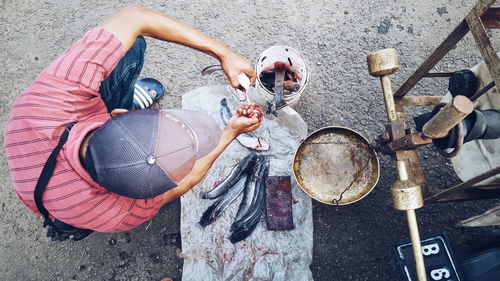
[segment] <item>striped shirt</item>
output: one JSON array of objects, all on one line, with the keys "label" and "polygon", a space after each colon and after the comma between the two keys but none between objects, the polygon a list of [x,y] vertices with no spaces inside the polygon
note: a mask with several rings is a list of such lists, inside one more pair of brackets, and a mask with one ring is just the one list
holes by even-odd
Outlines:
[{"label": "striped shirt", "polygon": [[71,123],[77,122],[70,132],[68,140],[59,154],[53,176],[50,180],[43,195],[44,205],[52,217],[79,228],[91,229],[101,232],[116,232],[131,229],[147,221],[157,214],[162,204],[162,195],[149,199],[133,199],[111,193],[93,181],[79,160],[80,145],[88,132],[99,127],[110,118],[105,104],[98,92],[101,83],[111,72],[125,53],[125,49],[117,37],[102,28],[95,28],[87,33],[53,62],[38,76],[34,82],[17,97],[9,117],[4,134],[4,146],[15,192],[28,208],[39,215],[34,199],[34,190],[42,169],[48,157],[57,144],[66,126]]}]

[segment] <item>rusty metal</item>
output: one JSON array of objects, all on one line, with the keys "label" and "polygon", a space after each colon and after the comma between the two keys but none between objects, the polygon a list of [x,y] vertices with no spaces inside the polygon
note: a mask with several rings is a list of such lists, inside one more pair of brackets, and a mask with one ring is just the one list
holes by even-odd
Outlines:
[{"label": "rusty metal", "polygon": [[[447,195],[436,201],[431,202],[434,203],[438,203],[454,201],[475,200],[491,199],[496,198],[500,198],[500,189],[488,190],[480,189],[482,186],[475,185],[467,189],[456,191]],[[493,188],[500,188],[500,183],[495,185],[487,185],[488,187]]]},{"label": "rusty metal", "polygon": [[390,122],[395,122],[397,118],[393,92],[391,82],[389,75],[397,71],[399,67],[398,57],[396,49],[388,48],[390,49],[384,49],[367,55],[367,61],[369,72],[372,76],[380,77],[380,79],[383,91],[386,110],[387,115]]},{"label": "rusty metal", "polygon": [[406,161],[402,160],[398,160],[397,163],[398,180],[394,184],[391,189],[391,193],[393,201],[393,205],[395,209],[404,211],[408,210],[421,208],[424,204],[423,199],[419,185],[412,182],[409,178],[406,166]]},{"label": "rusty metal", "polygon": [[[414,168],[415,161],[419,162],[418,156],[415,150],[408,150],[412,153],[404,155],[400,151],[396,151],[395,155],[398,164],[397,167],[399,179],[391,189],[394,207],[397,209],[406,211],[408,224],[413,247],[413,251],[415,260],[418,279],[421,281],[426,281],[426,275],[417,221],[415,213],[415,209],[422,207],[423,203],[421,187],[409,180],[409,176],[406,167],[406,163],[409,163],[410,169]],[[380,76],[388,120],[390,123],[386,125],[387,138],[391,141],[396,141],[404,137],[407,133],[408,126],[402,105],[396,105],[390,79],[388,75],[396,71],[398,63],[397,52],[393,49],[385,49],[369,54],[367,57],[368,66],[370,74],[374,76]],[[410,175],[415,176],[416,172]],[[384,139],[386,136],[382,135]]]},{"label": "rusty metal", "polygon": [[[498,85],[500,85],[500,60],[495,50],[492,45],[488,35],[486,31],[480,18],[480,14],[476,14],[474,10],[465,18],[468,24],[472,34],[478,46],[484,60],[484,61],[490,72],[493,80]],[[499,89],[497,85],[497,91]]]},{"label": "rusty metal", "polygon": [[436,49],[429,57],[406,81],[395,93],[395,97],[401,97],[405,95],[437,64],[449,51],[453,49],[458,42],[469,32],[469,28],[465,20],[463,20],[448,36]]},{"label": "rusty metal", "polygon": [[393,122],[385,125],[386,131],[388,134],[390,140],[397,140],[405,136],[405,127],[404,123],[400,122]]},{"label": "rusty metal", "polygon": [[386,75],[385,75],[380,77],[381,82],[383,90],[386,109],[387,114],[388,116],[388,120],[391,122],[395,122],[397,119],[397,117],[395,105],[393,93],[391,82],[388,76]]},{"label": "rusty metal", "polygon": [[477,16],[480,17],[486,13],[496,1],[497,0],[479,0],[474,6],[472,10],[469,14],[470,15],[472,14]]},{"label": "rusty metal", "polygon": [[301,143],[294,156],[293,167],[294,176],[302,190],[314,199],[325,204],[338,205],[344,205],[353,203],[363,198],[374,188],[378,181],[380,173],[378,158],[374,150],[368,148],[368,140],[354,130],[343,127],[332,126],[320,129],[312,133]]},{"label": "rusty metal", "polygon": [[474,185],[474,189],[475,188],[483,190],[496,189],[500,187],[500,182],[496,182],[498,183],[485,184],[481,185]]},{"label": "rusty metal", "polygon": [[425,198],[424,201],[426,203],[432,203],[446,197],[451,194],[474,187],[474,185],[495,175],[500,174],[500,166],[499,166],[464,182],[430,196]]},{"label": "rusty metal", "polygon": [[437,77],[450,77],[456,72],[441,72],[439,73],[427,73],[427,74],[423,76],[426,77],[430,77],[428,78]]},{"label": "rusty metal", "polygon": [[496,29],[500,28],[500,8],[490,7],[481,17],[481,21],[482,21],[485,28],[490,29]]},{"label": "rusty metal", "polygon": [[385,49],[374,52],[367,55],[367,60],[368,68],[370,75],[377,77],[382,77],[382,76],[391,74],[395,72],[399,69],[398,55],[396,49],[392,48]]},{"label": "rusty metal", "polygon": [[485,93],[495,86],[495,82],[493,81],[491,82],[485,86],[471,97],[470,100],[474,102],[476,100]]},{"label": "rusty metal", "polygon": [[[423,169],[421,163],[420,159],[415,148],[411,150],[402,150],[396,151],[396,155],[395,153],[396,160],[406,160],[408,165],[407,168],[409,174],[409,178],[414,182],[422,186],[424,194],[427,192],[426,185],[426,181]],[[405,125],[405,129],[408,130],[409,128],[407,119],[405,114],[404,107],[400,104],[396,102],[396,110],[399,122],[403,122]]]},{"label": "rusty metal", "polygon": [[407,219],[416,265],[417,276],[420,281],[426,281],[426,274],[422,252],[418,227],[415,211],[415,209],[421,208],[424,204],[421,189],[419,185],[412,182],[409,178],[406,166],[406,161],[402,160],[398,160],[397,163],[398,179],[392,187],[391,190],[392,199],[394,208],[398,210],[406,211]]},{"label": "rusty metal", "polygon": [[423,133],[410,133],[399,139],[395,141],[390,142],[385,145],[386,149],[386,151],[390,151],[394,153],[399,150],[414,150],[418,148],[419,147],[427,145],[432,143],[432,139],[426,137],[421,134]]},{"label": "rusty metal", "polygon": [[[415,209],[422,207],[424,202],[431,203],[440,200],[460,200],[467,196],[479,198],[480,194],[469,189],[484,180],[500,173],[500,166],[461,184],[457,185],[438,194],[423,197],[429,193],[422,167],[416,148],[431,143],[431,139],[422,134],[413,133],[409,127],[403,106],[438,105],[441,101],[442,97],[430,96],[420,96],[404,97],[423,77],[450,77],[454,72],[434,73],[428,72],[471,30],[494,80],[499,86],[500,78],[500,64],[485,32],[483,22],[488,27],[500,28],[500,9],[488,9],[496,0],[480,0],[466,18],[461,21],[458,25],[424,62],[403,84],[393,95],[389,78],[385,75],[395,72],[395,69],[379,75],[373,69],[377,70],[377,65],[384,65],[383,59],[373,67],[370,56],[377,53],[369,54],[368,63],[370,74],[381,77],[385,103],[389,122],[384,133],[378,136],[370,146],[378,151],[394,155],[396,160],[399,178],[391,190],[394,207],[400,210],[406,210],[408,225],[412,242],[418,279],[421,281],[427,278],[425,270]],[[461,121],[467,114],[445,114],[435,120],[440,120],[431,127],[430,132],[446,133]],[[463,143],[463,128],[459,127],[459,143],[451,155],[458,153]],[[488,85],[472,97],[472,101],[490,89],[494,85]],[[500,196],[500,191],[495,191],[496,196]],[[491,197],[495,192],[488,192]],[[467,112],[468,106],[465,110],[456,110]],[[459,115],[460,118],[452,118]],[[436,127],[440,130],[432,130]]]},{"label": "rusty metal", "polygon": [[394,141],[390,141],[389,139],[382,139],[381,136],[388,136],[388,134],[379,136],[375,141],[369,145],[371,149],[372,148],[376,151],[385,154],[391,155],[395,153],[400,150],[414,150],[419,147],[427,145],[432,143],[432,139],[428,138],[424,136],[419,132],[415,133],[410,133]]},{"label": "rusty metal", "polygon": [[457,134],[455,147],[453,148],[451,152],[447,152],[446,150],[438,148],[437,146],[435,147],[438,152],[443,156],[449,159],[453,158],[459,154],[463,146],[464,142],[464,131],[462,122],[459,122],[457,126],[458,128],[458,132]]},{"label": "rusty metal", "polygon": [[395,101],[397,104],[401,104],[403,106],[426,106],[437,105],[441,103],[442,101],[443,96],[405,96],[400,98],[396,98]]},{"label": "rusty metal", "polygon": [[440,74],[428,73],[449,51],[453,49],[460,40],[470,31],[474,37],[481,53],[492,75],[494,81],[498,82],[500,70],[499,67],[500,66],[498,57],[492,46],[487,34],[485,28],[500,28],[500,21],[499,17],[500,13],[499,8],[489,8],[497,0],[479,0],[472,10],[436,49],[428,58],[405,82],[395,93],[395,97],[402,97],[408,93],[423,77],[444,77]]}]

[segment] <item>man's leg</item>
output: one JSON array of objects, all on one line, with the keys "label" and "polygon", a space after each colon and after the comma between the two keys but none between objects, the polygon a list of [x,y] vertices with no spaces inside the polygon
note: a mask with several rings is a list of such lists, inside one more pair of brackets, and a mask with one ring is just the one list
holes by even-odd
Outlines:
[{"label": "man's leg", "polygon": [[106,105],[109,112],[117,108],[121,108],[131,110],[133,106],[134,88],[135,83],[142,69],[144,61],[144,55],[146,48],[146,43],[144,37],[137,37],[137,38],[134,44],[120,61],[111,73],[102,83],[100,87],[99,92]]}]

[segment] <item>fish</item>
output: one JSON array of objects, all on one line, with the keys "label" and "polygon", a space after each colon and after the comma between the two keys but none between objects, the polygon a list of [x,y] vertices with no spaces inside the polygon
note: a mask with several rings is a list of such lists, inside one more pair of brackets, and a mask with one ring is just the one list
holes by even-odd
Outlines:
[{"label": "fish", "polygon": [[199,223],[203,228],[214,222],[231,203],[242,193],[248,176],[244,175],[235,183],[233,187],[229,190],[206,210],[201,217]]},{"label": "fish", "polygon": [[234,167],[226,178],[212,189],[202,194],[202,199],[214,199],[220,196],[230,189],[241,177],[242,175],[247,173],[247,171],[253,167],[258,156],[254,153],[251,153],[244,158]]},{"label": "fish", "polygon": [[[244,133],[240,134],[237,138],[238,142],[247,148],[259,151],[265,151],[269,150],[269,145],[266,141],[256,136],[253,132]],[[232,114],[228,106],[226,98],[223,98],[220,103],[221,103],[220,115],[223,122],[226,126]]]},{"label": "fish", "polygon": [[240,220],[249,210],[257,194],[256,189],[257,188],[258,174],[259,170],[262,165],[265,158],[259,155],[254,168],[254,169],[249,171],[249,177],[246,183],[245,188],[243,194],[243,198],[241,202],[236,215],[234,221]]},{"label": "fish", "polygon": [[220,65],[211,65],[207,67],[206,67],[201,71],[201,75],[204,76],[212,73],[219,70],[223,70],[222,66]]},{"label": "fish", "polygon": [[[263,160],[259,161],[255,166],[255,173],[251,174],[247,182],[253,181],[252,177],[255,177],[255,188],[248,190],[253,192],[252,198],[250,201],[247,197],[247,200],[243,199],[240,205],[239,212],[243,207],[247,211],[240,213],[241,218],[235,220],[231,227],[231,233],[229,239],[233,244],[245,239],[253,232],[260,219],[260,218],[264,211],[265,205],[265,180],[268,174],[269,168],[269,158],[263,155]],[[250,187],[249,185],[245,185],[246,189]],[[246,205],[249,201],[251,205]]]},{"label": "fish", "polygon": [[269,168],[269,160],[267,156],[262,156],[262,159],[258,159],[253,172],[248,176],[250,177],[245,188],[249,198],[244,198],[240,204],[239,210],[231,227],[231,230],[238,228],[241,224],[246,222],[253,214],[259,210],[258,205],[265,202],[263,197],[261,196],[265,196],[265,179],[267,176]]}]

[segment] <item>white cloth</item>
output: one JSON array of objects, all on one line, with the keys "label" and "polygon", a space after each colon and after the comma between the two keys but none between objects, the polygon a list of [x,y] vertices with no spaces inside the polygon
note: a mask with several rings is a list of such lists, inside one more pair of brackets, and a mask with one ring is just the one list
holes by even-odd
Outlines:
[{"label": "white cloth", "polygon": [[[290,231],[266,231],[265,217],[264,213],[254,232],[245,240],[233,245],[228,238],[230,233],[229,228],[235,216],[242,196],[233,202],[220,218],[206,228],[202,228],[197,224],[202,214],[214,201],[201,199],[201,193],[212,188],[217,181],[223,179],[240,160],[251,152],[236,141],[232,142],[216,161],[207,174],[204,180],[181,198],[181,220],[182,254],[184,259],[183,274],[183,281],[212,280],[251,280],[298,281],[312,280],[312,274],[309,267],[312,261],[313,236],[312,204],[310,199],[298,186],[293,176],[292,165],[294,153],[301,140],[306,137],[307,125],[293,109],[289,109],[285,112],[280,111],[279,118],[266,116],[260,127],[255,133],[270,143],[270,150],[262,153],[270,155],[270,176],[288,175],[292,178],[293,214],[295,229]],[[182,108],[203,111],[213,116],[223,129],[223,125],[220,115],[220,100],[226,97],[233,114],[239,103],[226,86],[209,86],[195,89],[182,97]],[[249,94],[255,96],[256,92],[254,88],[250,88]]]}]

